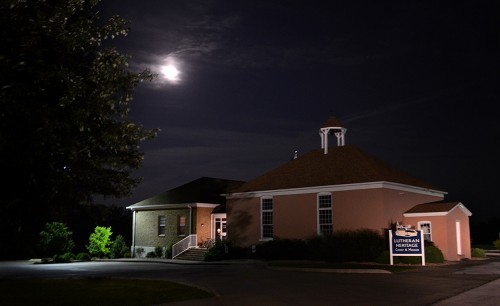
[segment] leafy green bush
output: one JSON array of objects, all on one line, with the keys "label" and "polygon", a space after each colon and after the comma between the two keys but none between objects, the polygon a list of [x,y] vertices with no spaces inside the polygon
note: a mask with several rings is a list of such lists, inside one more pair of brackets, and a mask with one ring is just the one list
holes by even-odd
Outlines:
[{"label": "leafy green bush", "polygon": [[146,254],[146,258],[156,258],[156,253],[153,251],[151,251]]},{"label": "leafy green bush", "polygon": [[111,245],[111,241],[110,237],[112,233],[111,231],[111,227],[106,227],[96,226],[94,233],[91,234],[89,238],[89,245],[86,246],[90,254],[94,256],[101,258],[109,254],[110,250],[109,246]]},{"label": "leafy green bush", "polygon": [[67,227],[64,223],[58,222],[53,222],[51,223],[46,223],[44,230],[40,232],[40,239],[39,246],[41,250],[43,256],[52,256],[58,254],[63,254],[72,251],[74,244],[73,240],[71,238],[72,233]]},{"label": "leafy green bush", "polygon": [[493,241],[493,246],[498,250],[500,250],[500,239],[498,240]]},{"label": "leafy green bush", "polygon": [[485,258],[486,256],[485,250],[480,248],[472,248],[471,252],[471,256],[477,258]]},{"label": "leafy green bush", "polygon": [[126,257],[126,254],[130,253],[128,246],[126,245],[124,237],[122,235],[118,235],[112,243],[110,249],[110,257],[113,258],[122,258]]},{"label": "leafy green bush", "polygon": [[70,261],[75,259],[76,256],[72,253],[71,252],[67,252],[67,253],[61,255],[57,255],[59,254],[53,256],[53,262],[56,263],[66,263],[70,262]]},{"label": "leafy green bush", "polygon": [[80,252],[82,253],[78,253],[76,257],[76,260],[86,261],[90,261],[91,259],[90,255],[87,253],[86,253]]}]

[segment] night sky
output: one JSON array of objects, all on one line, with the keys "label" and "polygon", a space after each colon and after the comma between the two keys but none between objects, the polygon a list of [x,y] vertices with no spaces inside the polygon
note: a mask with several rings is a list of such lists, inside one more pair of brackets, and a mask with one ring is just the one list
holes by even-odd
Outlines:
[{"label": "night sky", "polygon": [[102,17],[116,13],[131,22],[131,33],[112,42],[130,58],[130,68],[136,70],[148,68],[158,75],[156,81],[138,86],[132,106],[131,119],[147,128],[161,128],[158,138],[142,143],[141,149],[145,154],[144,166],[135,175],[144,177],[131,198],[114,201],[120,205],[128,205],[204,176],[247,181],[290,160],[297,149],[299,155],[320,148],[319,127],[331,116],[335,116],[347,128],[346,143],[355,145],[368,152],[447,192],[445,200],[460,201],[471,210],[475,219],[500,216],[499,176],[500,166],[499,132],[500,62],[500,1],[244,1],[200,0],[152,1],[103,0],[99,6]]}]

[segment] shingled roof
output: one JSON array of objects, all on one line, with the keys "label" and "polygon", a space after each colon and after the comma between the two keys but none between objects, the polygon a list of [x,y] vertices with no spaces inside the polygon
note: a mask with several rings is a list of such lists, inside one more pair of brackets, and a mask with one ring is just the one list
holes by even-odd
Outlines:
[{"label": "shingled roof", "polygon": [[446,214],[458,207],[464,211],[468,216],[472,215],[470,211],[460,202],[433,202],[429,203],[425,203],[417,205],[410,209],[403,214],[406,216],[410,216],[413,214],[434,214],[432,213],[439,214]]},{"label": "shingled roof", "polygon": [[143,207],[159,205],[172,204],[200,203],[225,204],[225,197],[220,195],[226,193],[235,188],[240,186],[244,182],[238,181],[207,177],[202,177],[198,179],[177,187],[164,192],[152,197],[139,202],[127,207],[127,208],[132,209],[139,207],[143,208]]},{"label": "shingled roof", "polygon": [[324,154],[323,150],[315,150],[298,157],[277,168],[266,173],[244,184],[235,190],[235,193],[310,187],[347,184],[375,182],[383,181],[397,183],[429,189],[438,190],[438,188],[418,179],[391,165],[365,152],[353,145],[331,147],[328,154]]}]

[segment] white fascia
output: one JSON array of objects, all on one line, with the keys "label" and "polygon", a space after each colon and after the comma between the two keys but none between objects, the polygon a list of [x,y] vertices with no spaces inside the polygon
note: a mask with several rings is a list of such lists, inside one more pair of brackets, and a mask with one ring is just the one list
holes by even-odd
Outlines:
[{"label": "white fascia", "polygon": [[132,205],[125,208],[130,209],[133,211],[138,210],[152,210],[167,209],[184,208],[195,207],[214,208],[221,204],[205,203],[182,203],[180,204],[164,204],[146,205],[136,206]]},{"label": "white fascia", "polygon": [[396,190],[403,192],[409,192],[427,195],[444,197],[447,192],[408,185],[384,181],[378,182],[360,183],[352,184],[330,185],[325,186],[309,187],[285,189],[261,191],[247,192],[227,194],[223,195],[229,199],[240,198],[247,198],[256,197],[271,196],[290,195],[305,194],[327,192],[331,192],[368,189],[377,189],[384,188]]}]

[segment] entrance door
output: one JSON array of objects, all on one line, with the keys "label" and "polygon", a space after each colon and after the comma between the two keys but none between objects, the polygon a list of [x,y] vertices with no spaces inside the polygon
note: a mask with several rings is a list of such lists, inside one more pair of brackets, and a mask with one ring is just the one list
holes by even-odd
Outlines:
[{"label": "entrance door", "polygon": [[214,228],[215,238],[219,238],[222,240],[226,239],[227,234],[226,223],[226,218],[224,217],[215,217]]}]

